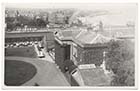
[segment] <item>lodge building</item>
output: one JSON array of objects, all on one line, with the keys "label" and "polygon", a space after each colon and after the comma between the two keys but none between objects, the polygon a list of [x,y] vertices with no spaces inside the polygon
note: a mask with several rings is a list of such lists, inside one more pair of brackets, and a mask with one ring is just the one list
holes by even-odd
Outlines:
[{"label": "lodge building", "polygon": [[[93,65],[93,64],[98,67],[99,66],[103,63],[104,55],[104,54],[107,50],[107,44],[110,40],[111,39],[103,36],[103,35],[96,33],[92,31],[84,30],[86,31],[76,31],[78,33],[73,33],[74,31],[64,31],[59,33],[55,38],[55,59],[56,65],[57,63],[61,70],[61,71],[69,75],[69,80],[72,85],[77,85],[83,84],[83,80],[77,81],[76,82],[77,78],[76,79],[71,75],[74,74],[75,69],[79,68],[82,65]],[[82,78],[79,74],[78,78],[82,79]]]}]

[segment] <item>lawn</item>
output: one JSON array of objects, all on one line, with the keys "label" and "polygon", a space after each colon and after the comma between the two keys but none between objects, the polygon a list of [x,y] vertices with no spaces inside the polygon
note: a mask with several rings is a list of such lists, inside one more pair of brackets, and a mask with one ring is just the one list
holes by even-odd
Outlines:
[{"label": "lawn", "polygon": [[5,85],[10,86],[19,86],[28,81],[33,77],[35,77],[33,76],[37,73],[37,69],[32,64],[25,62],[21,61],[9,60],[5,60]]},{"label": "lawn", "polygon": [[19,47],[15,48],[5,48],[5,56],[12,56],[25,57],[36,58],[37,56],[37,55],[33,46],[31,47],[23,47],[19,48],[21,47],[17,48]]}]

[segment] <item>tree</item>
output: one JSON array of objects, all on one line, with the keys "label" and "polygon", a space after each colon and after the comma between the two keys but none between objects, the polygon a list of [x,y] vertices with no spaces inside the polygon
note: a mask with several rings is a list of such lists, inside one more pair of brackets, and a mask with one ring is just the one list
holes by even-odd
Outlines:
[{"label": "tree", "polygon": [[67,15],[65,18],[65,24],[69,24],[69,17]]},{"label": "tree", "polygon": [[131,41],[125,40],[123,41],[111,41],[109,44],[109,50],[107,56],[106,63],[106,67],[109,67],[106,69],[112,70],[114,72],[115,76],[113,77],[114,79],[112,80],[112,84],[110,85],[121,86],[134,86],[134,45]]},{"label": "tree", "polygon": [[45,27],[46,25],[45,21],[43,19],[39,18],[40,19],[36,19],[36,25],[39,27]]},{"label": "tree", "polygon": [[10,31],[14,29],[15,27],[15,25],[13,23],[15,19],[14,17],[7,17],[5,18],[5,22],[7,25],[7,29],[5,30],[10,30]]}]

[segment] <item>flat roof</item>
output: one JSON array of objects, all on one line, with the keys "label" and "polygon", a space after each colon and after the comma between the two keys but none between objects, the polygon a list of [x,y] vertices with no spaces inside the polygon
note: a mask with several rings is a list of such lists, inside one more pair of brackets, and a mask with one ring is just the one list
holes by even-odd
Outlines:
[{"label": "flat roof", "polygon": [[80,73],[85,85],[88,86],[106,86],[110,85],[111,78],[110,78],[105,74],[103,69],[101,68],[94,68],[90,69],[79,69]]},{"label": "flat roof", "polygon": [[5,38],[13,38],[26,37],[37,37],[46,36],[46,34],[52,33],[54,32],[48,31],[42,31],[38,32],[13,32],[5,33]]}]

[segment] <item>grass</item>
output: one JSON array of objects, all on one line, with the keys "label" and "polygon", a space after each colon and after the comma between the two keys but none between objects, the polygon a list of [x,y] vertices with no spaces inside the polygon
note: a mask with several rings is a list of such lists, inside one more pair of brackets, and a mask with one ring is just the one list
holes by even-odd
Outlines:
[{"label": "grass", "polygon": [[35,67],[35,66],[32,65],[32,64],[21,61],[9,60],[5,60],[5,85],[10,86],[19,86],[28,81],[37,73],[37,71]]},{"label": "grass", "polygon": [[6,48],[5,51],[5,56],[14,56],[25,57],[36,58],[37,56],[37,55],[33,46],[32,47],[28,47],[14,48]]}]

